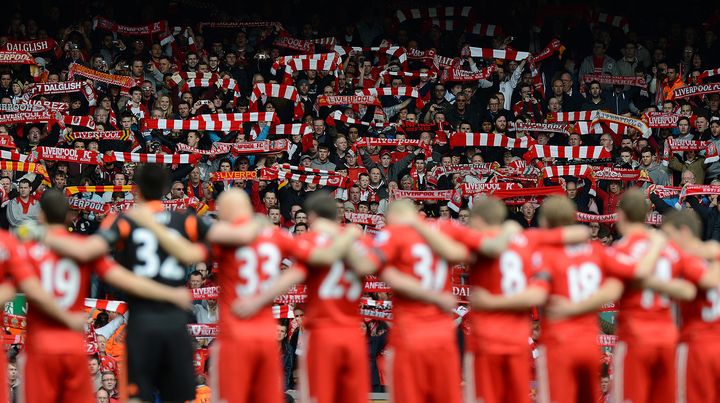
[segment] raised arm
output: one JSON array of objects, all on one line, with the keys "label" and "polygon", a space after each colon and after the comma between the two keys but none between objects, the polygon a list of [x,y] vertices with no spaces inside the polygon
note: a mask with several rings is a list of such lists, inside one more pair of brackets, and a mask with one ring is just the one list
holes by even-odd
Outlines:
[{"label": "raised arm", "polygon": [[401,272],[395,268],[389,267],[384,270],[380,275],[380,279],[388,284],[394,291],[403,295],[409,298],[435,305],[444,311],[449,312],[453,311],[456,307],[457,301],[455,297],[448,293],[443,293],[425,289],[417,279]]},{"label": "raised arm", "polygon": [[194,243],[176,233],[172,232],[166,227],[155,220],[153,212],[149,209],[143,206],[136,206],[127,214],[136,224],[145,228],[152,232],[156,237],[161,248],[174,257],[182,264],[187,265],[197,263],[205,260],[207,256],[206,249],[202,246]]},{"label": "raised arm", "polygon": [[92,235],[81,239],[62,236],[57,236],[49,233],[41,240],[45,245],[59,254],[70,258],[79,262],[89,262],[107,254],[110,252],[109,246],[103,238],[97,235]]},{"label": "raised arm", "polygon": [[133,295],[153,300],[168,302],[188,311],[192,305],[192,299],[189,291],[183,287],[172,287],[161,284],[148,278],[137,276],[132,273],[120,265],[117,265],[112,268],[103,276],[103,280],[109,284]]},{"label": "raised arm", "polygon": [[237,299],[233,304],[233,312],[237,317],[246,318],[252,316],[260,310],[264,306],[269,304],[280,295],[284,293],[293,285],[302,282],[306,276],[304,271],[293,266],[284,271],[269,287],[264,289],[259,295],[253,297]]},{"label": "raised arm", "polygon": [[696,287],[691,283],[682,279],[661,280],[654,276],[649,276],[641,281],[641,286],[645,288],[650,289],[658,293],[664,294],[673,299],[684,301],[689,301],[695,298],[697,291]]}]

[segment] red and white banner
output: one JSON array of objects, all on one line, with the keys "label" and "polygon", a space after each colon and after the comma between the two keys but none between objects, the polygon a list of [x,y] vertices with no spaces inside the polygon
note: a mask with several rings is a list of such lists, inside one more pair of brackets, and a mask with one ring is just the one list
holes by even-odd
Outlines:
[{"label": "red and white banner", "polygon": [[578,112],[549,112],[546,117],[548,122],[565,122],[588,121],[592,121],[596,119],[597,115],[597,111],[582,111]]},{"label": "red and white banner", "polygon": [[382,227],[384,224],[384,216],[377,214],[365,214],[361,213],[345,212],[344,218],[351,223],[365,225],[369,225],[377,227]]},{"label": "red and white banner", "polygon": [[35,65],[36,63],[33,57],[30,53],[22,51],[0,51],[0,65],[11,64],[22,64]]},{"label": "red and white banner", "polygon": [[681,203],[687,196],[706,195],[720,195],[720,186],[716,185],[685,185],[680,192],[679,197]]},{"label": "red and white banner", "polygon": [[[614,214],[598,215],[586,213],[576,212],[576,218],[578,222],[588,223],[589,222],[607,223],[609,224],[617,222],[618,218],[616,213]],[[648,213],[646,217],[645,223],[651,225],[658,226],[662,224],[662,215],[655,211],[651,211],[653,212]]]},{"label": "red and white banner", "polygon": [[64,136],[66,141],[70,142],[76,139],[85,140],[114,141],[132,141],[134,136],[130,130],[125,131],[121,130],[114,131],[88,131],[80,132],[80,131],[68,133]]},{"label": "red and white banner", "polygon": [[667,165],[671,154],[674,152],[691,151],[705,151],[705,158],[704,163],[707,164],[719,161],[720,160],[720,156],[714,142],[710,141],[681,140],[672,138],[668,138],[666,141],[666,146],[664,150],[663,160],[663,164]]},{"label": "red and white banner", "polygon": [[514,139],[504,135],[492,133],[470,133],[456,132],[451,136],[450,141],[451,147],[494,147],[517,148],[530,148],[535,142],[533,139],[527,136],[520,139]]},{"label": "red and white banner", "polygon": [[269,130],[269,134],[286,135],[299,134],[301,135],[312,134],[313,130],[311,126],[305,124],[296,123],[292,124],[280,124],[272,125]]},{"label": "red and white banner", "polygon": [[88,199],[74,197],[66,198],[71,209],[98,214],[107,214],[110,209],[110,204],[106,204],[105,202]]},{"label": "red and white banner", "polygon": [[462,69],[457,67],[446,69],[442,72],[441,78],[443,82],[452,81],[458,81],[462,82],[483,80],[487,80],[494,72],[496,68],[495,63],[479,71],[471,71]]},{"label": "red and white banner", "polygon": [[103,17],[98,17],[93,18],[93,30],[100,29],[116,33],[121,35],[142,36],[146,36],[154,34],[163,33],[167,30],[167,21],[160,21],[144,25],[134,26],[122,25],[114,22]]},{"label": "red and white banner", "polygon": [[596,180],[623,181],[639,181],[652,183],[652,181],[645,170],[636,170],[611,167],[604,167],[594,166],[592,167]]},{"label": "red and white banner", "polygon": [[64,81],[62,82],[48,83],[32,84],[25,89],[24,99],[30,99],[36,96],[45,95],[53,95],[70,93],[75,92],[81,92],[92,106],[96,101],[96,96],[93,87],[84,81]]},{"label": "red and white banner", "polygon": [[392,139],[369,137],[362,137],[357,140],[354,146],[362,148],[363,147],[386,147],[409,146],[426,148],[428,147],[422,140],[408,139]]},{"label": "red and white banner", "polygon": [[463,196],[482,194],[492,194],[498,192],[522,189],[522,187],[519,183],[513,182],[497,182],[493,183],[465,183],[461,184],[460,189]]},{"label": "red and white banner", "polygon": [[294,86],[279,84],[256,83],[253,88],[250,99],[249,110],[251,112],[258,112],[258,102],[262,96],[287,99],[294,102],[296,105],[295,116],[296,120],[302,118],[303,112],[302,107],[298,110],[300,98],[299,94]]},{"label": "red and white banner", "polygon": [[292,38],[288,36],[279,36],[274,40],[273,45],[284,48],[306,53],[314,53],[315,45],[312,41],[295,38]]},{"label": "red and white banner", "polygon": [[643,122],[640,120],[628,117],[610,113],[602,111],[594,111],[597,112],[595,118],[593,122],[615,123],[631,127],[640,132],[644,138],[648,138],[652,134],[652,130]]},{"label": "red and white banner", "polygon": [[380,102],[376,96],[363,95],[347,96],[326,96],[322,95],[317,97],[316,103],[318,107],[327,107],[341,105],[370,105],[381,106]]},{"label": "red and white banner", "polygon": [[187,326],[188,332],[191,337],[217,337],[219,333],[219,325],[215,324],[188,324]]},{"label": "red and white banner", "polygon": [[599,13],[593,12],[590,16],[591,22],[596,23],[601,23],[608,24],[614,27],[619,28],[626,34],[630,32],[629,23],[626,18],[620,16],[616,16],[610,15],[606,13]]},{"label": "red and white banner", "polygon": [[0,104],[0,111],[9,113],[26,112],[32,112],[39,113],[43,112],[64,114],[69,109],[69,105],[64,102],[58,102],[35,100],[20,99],[18,103],[14,104]]}]

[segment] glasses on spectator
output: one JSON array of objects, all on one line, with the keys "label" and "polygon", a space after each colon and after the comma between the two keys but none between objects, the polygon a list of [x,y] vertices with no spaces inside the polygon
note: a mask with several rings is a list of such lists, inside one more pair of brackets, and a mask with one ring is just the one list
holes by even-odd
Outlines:
[{"label": "glasses on spectator", "polygon": [[114,376],[109,378],[104,378],[103,377],[102,382],[114,382],[115,380]]},{"label": "glasses on spectator", "polygon": [[183,192],[185,190],[181,187],[177,187],[179,188],[174,188],[171,190],[179,192]]}]

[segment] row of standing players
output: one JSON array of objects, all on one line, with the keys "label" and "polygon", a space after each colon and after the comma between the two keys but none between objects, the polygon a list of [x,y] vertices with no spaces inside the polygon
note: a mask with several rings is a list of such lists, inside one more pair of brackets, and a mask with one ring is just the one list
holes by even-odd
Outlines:
[{"label": "row of standing players", "polygon": [[[127,292],[130,315],[127,330],[127,391],[132,402],[151,401],[156,390],[165,402],[193,400],[194,394],[191,341],[186,328],[190,296],[183,286],[186,265],[208,259],[208,243],[218,264],[220,332],[213,347],[210,378],[215,400],[231,402],[282,402],[281,370],[271,303],[291,285],[303,281],[308,293],[300,372],[301,402],[367,402],[369,390],[367,353],[358,310],[363,275],[376,274],[393,289],[393,321],[386,362],[392,402],[462,402],[460,366],[451,311],[457,302],[450,292],[448,262],[467,262],[471,268],[471,330],[464,359],[466,402],[529,402],[530,361],[528,308],[541,305],[541,337],[537,365],[540,402],[599,401],[598,308],[611,301],[619,301],[613,392],[616,402],[705,402],[720,399],[720,354],[711,354],[720,347],[719,246],[698,241],[699,223],[691,212],[677,211],[664,217],[663,233],[645,227],[646,204],[642,192],[627,191],[620,200],[618,229],[624,237],[610,249],[588,240],[588,228],[575,225],[575,210],[568,198],[546,198],[540,219],[543,229],[523,231],[506,220],[506,206],[495,199],[482,199],[474,204],[469,228],[445,221],[430,222],[419,218],[414,205],[407,201],[393,201],[386,213],[387,226],[372,240],[355,228],[336,225],[336,203],[328,195],[316,194],[305,203],[312,231],[296,239],[254,217],[247,195],[240,191],[225,191],[217,204],[219,221],[210,225],[192,215],[163,211],[159,201],[169,179],[161,166],[145,164],[136,174],[140,202],[130,213],[109,217],[95,236],[81,237],[66,233],[67,205],[61,192],[46,191],[41,198],[41,226],[23,227],[23,238],[36,240],[21,245],[8,234],[2,234],[4,270],[29,297],[28,331],[21,372],[34,386],[21,391],[27,402],[92,402],[92,391],[87,373],[80,314],[92,272]],[[682,335],[675,328],[669,298],[688,301],[682,304]],[[287,257],[295,262],[290,269],[280,272],[280,261]],[[11,292],[11,287],[0,287],[0,298]]]}]

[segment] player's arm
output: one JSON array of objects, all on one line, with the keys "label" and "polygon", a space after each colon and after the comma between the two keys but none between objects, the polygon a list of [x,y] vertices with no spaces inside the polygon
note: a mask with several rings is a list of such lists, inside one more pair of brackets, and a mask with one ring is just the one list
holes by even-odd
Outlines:
[{"label": "player's arm", "polygon": [[82,263],[91,261],[109,253],[109,246],[105,239],[96,235],[92,235],[84,238],[74,237],[60,236],[49,233],[42,239],[43,244],[59,254]]},{"label": "player's arm", "polygon": [[103,280],[109,284],[133,295],[153,300],[169,302],[183,309],[189,310],[192,305],[192,299],[189,291],[183,287],[172,287],[161,284],[150,279],[135,275],[125,268],[119,265],[115,265],[103,275]]},{"label": "player's arm", "polygon": [[69,328],[80,332],[84,329],[86,321],[86,314],[82,313],[73,314],[60,308],[57,304],[53,297],[44,290],[38,278],[33,276],[28,276],[18,281],[18,288],[25,293],[26,298],[36,307],[41,310],[46,314],[62,323]]},{"label": "player's arm", "polygon": [[388,284],[394,291],[403,295],[409,298],[435,305],[444,311],[449,312],[456,308],[457,303],[456,299],[452,294],[428,290],[422,287],[421,283],[414,277],[403,273],[393,267],[387,267],[380,275],[380,279]]},{"label": "player's arm", "polygon": [[215,244],[233,246],[245,245],[253,242],[260,232],[267,224],[267,220],[260,216],[256,216],[243,225],[235,225],[219,221],[214,223],[210,228],[206,236],[206,240]]},{"label": "player's arm", "polygon": [[717,287],[720,283],[720,261],[714,259],[709,265],[708,269],[703,275],[698,283],[698,287],[705,289],[711,289]]},{"label": "player's arm", "polygon": [[522,231],[522,227],[517,222],[509,220],[503,223],[501,231],[496,236],[485,239],[480,245],[479,252],[484,255],[490,257],[497,257],[506,250],[510,242],[514,236]]},{"label": "player's arm", "polygon": [[664,294],[671,298],[676,300],[687,301],[694,299],[696,295],[697,291],[696,287],[691,283],[686,280],[680,279],[661,280],[654,276],[649,276],[641,281],[640,285],[644,288],[652,290],[658,293]]},{"label": "player's arm", "polygon": [[154,213],[148,208],[143,206],[136,206],[126,215],[133,220],[137,225],[145,228],[151,232],[156,237],[161,248],[179,261],[182,265],[189,265],[204,261],[207,257],[207,252],[204,246],[192,242],[176,233],[172,232],[165,226],[157,222],[154,217]]},{"label": "player's arm", "polygon": [[658,231],[650,231],[649,236],[649,245],[645,254],[637,262],[634,272],[634,277],[637,279],[643,279],[649,277],[654,271],[657,261],[666,245],[666,238]]},{"label": "player's arm", "polygon": [[572,302],[566,298],[558,296],[552,296],[549,300],[546,306],[546,313],[550,319],[561,319],[581,315],[599,310],[603,305],[616,300],[620,298],[624,289],[622,281],[611,277],[605,280],[601,287],[597,291],[587,298],[578,302]]},{"label": "player's arm", "polygon": [[325,246],[314,248],[308,256],[306,262],[312,265],[330,265],[344,258],[353,244],[359,237],[361,234],[359,229],[355,226],[349,226],[338,235],[334,235],[333,240]]},{"label": "player's arm", "polygon": [[286,292],[292,286],[303,281],[306,277],[306,272],[296,266],[292,266],[284,271],[269,287],[264,289],[261,293],[256,296],[247,298],[238,298],[233,303],[233,312],[237,317],[246,318],[252,316],[263,307],[271,303],[276,298]]},{"label": "player's arm", "polygon": [[563,244],[573,244],[583,242],[589,240],[591,235],[591,231],[589,227],[585,225],[572,225],[572,226],[561,227],[562,238]]},{"label": "player's arm", "polygon": [[351,247],[345,257],[345,260],[348,265],[355,273],[361,277],[375,273],[378,269],[380,265],[380,261],[377,250],[373,250],[360,246],[354,245],[356,246]]},{"label": "player's arm", "polygon": [[480,310],[495,311],[499,310],[504,311],[521,311],[526,310],[534,306],[544,305],[548,298],[548,292],[545,288],[534,285],[530,285],[524,291],[508,296],[492,294],[485,289],[478,287],[473,287],[469,299],[472,309]]},{"label": "player's arm", "polygon": [[421,219],[415,219],[411,224],[414,229],[420,234],[436,254],[443,259],[449,262],[459,262],[468,260],[470,256],[469,252],[465,246],[445,235],[435,227],[429,225]]},{"label": "player's arm", "polygon": [[5,303],[10,301],[15,295],[16,290],[15,289],[11,284],[7,283],[2,283],[4,284],[0,284],[0,303],[4,304]]}]

